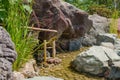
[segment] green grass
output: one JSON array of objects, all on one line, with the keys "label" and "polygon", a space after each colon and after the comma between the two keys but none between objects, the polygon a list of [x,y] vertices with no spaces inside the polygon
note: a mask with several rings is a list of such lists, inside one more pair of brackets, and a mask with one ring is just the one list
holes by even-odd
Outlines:
[{"label": "green grass", "polygon": [[113,19],[111,20],[110,29],[110,33],[117,34],[117,19]]},{"label": "green grass", "polygon": [[119,16],[119,12],[116,10],[114,10],[114,14],[113,12],[112,17],[110,27],[110,33],[118,34],[117,33],[118,21],[119,20],[117,20]]},{"label": "green grass", "polygon": [[30,14],[31,13],[27,12],[23,5],[22,3],[21,5],[22,0],[19,0],[15,2],[11,2],[11,4],[9,5],[8,16],[5,20],[6,22],[6,26],[7,26],[6,28],[9,33],[10,33],[12,40],[15,44],[16,50],[18,54],[17,58],[13,66],[14,71],[15,70],[18,70],[21,66],[31,58],[32,58],[32,51],[36,44],[35,45],[36,41],[31,37],[33,36],[29,37],[28,35],[28,31],[26,27],[28,27],[29,20]]}]

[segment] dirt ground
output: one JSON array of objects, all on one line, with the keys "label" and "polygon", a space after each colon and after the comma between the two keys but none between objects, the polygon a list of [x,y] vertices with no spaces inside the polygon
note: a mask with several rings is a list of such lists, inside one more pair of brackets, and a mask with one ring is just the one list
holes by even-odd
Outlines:
[{"label": "dirt ground", "polygon": [[49,67],[45,68],[41,68],[40,71],[40,75],[43,76],[52,76],[64,79],[65,80],[105,80],[103,78],[91,76],[84,73],[79,73],[74,70],[70,67],[70,63],[78,54],[86,49],[87,48],[83,48],[81,49],[78,51],[77,51],[66,53],[57,54],[57,57],[61,59],[62,59],[62,63],[61,63],[58,65],[54,65],[52,64],[47,66]]}]

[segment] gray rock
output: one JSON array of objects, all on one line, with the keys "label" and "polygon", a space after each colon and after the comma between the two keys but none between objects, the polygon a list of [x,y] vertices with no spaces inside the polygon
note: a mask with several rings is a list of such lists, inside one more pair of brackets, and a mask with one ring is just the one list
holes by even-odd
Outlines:
[{"label": "gray rock", "polygon": [[[108,67],[108,63],[109,57],[108,59],[107,54],[112,60],[114,64],[114,66],[116,66],[120,68],[120,65],[117,63],[120,63],[120,57],[113,51],[114,50],[106,47],[100,46],[94,46],[88,49],[88,50],[81,53],[73,60],[72,65],[74,69],[80,72],[85,72],[95,75],[97,75],[103,72],[103,68],[107,67],[108,69],[109,65]],[[105,53],[106,51],[106,55]]]},{"label": "gray rock", "polygon": [[63,80],[63,79],[52,77],[40,76],[42,77],[37,77],[26,79],[23,80]]},{"label": "gray rock", "polygon": [[107,33],[103,34],[98,34],[96,38],[97,40],[97,45],[100,45],[102,41],[103,42],[109,42],[113,44],[115,44],[115,40],[117,39],[117,35],[116,34],[112,34]]},{"label": "gray rock", "polygon": [[102,46],[113,49],[115,48],[113,44],[109,42],[102,42],[101,45]]},{"label": "gray rock", "polygon": [[12,65],[15,60],[17,56],[14,46],[13,42],[11,40],[10,36],[6,30],[0,26],[0,80],[13,80],[12,77]]},{"label": "gray rock", "polygon": [[96,14],[92,14],[94,15],[90,15],[89,18],[89,19],[93,21],[93,27],[96,31],[96,33],[104,33],[109,32],[109,23],[110,23],[108,19],[105,17],[100,16]]},{"label": "gray rock", "polygon": [[83,38],[82,43],[83,46],[91,46],[95,44],[96,44],[96,40],[95,36],[90,35],[86,34]]},{"label": "gray rock", "polygon": [[115,48],[115,52],[120,56],[120,39],[117,39],[115,42],[115,46],[114,44]]},{"label": "gray rock", "polygon": [[110,73],[107,77],[106,75],[107,80],[120,80],[120,68],[118,67],[113,67],[115,66],[111,67]]},{"label": "gray rock", "polygon": [[[60,48],[64,51],[72,51],[79,50],[82,46],[81,42],[83,38],[76,38],[74,39],[59,39],[61,40],[57,41],[57,45],[61,47]],[[58,51],[62,52],[59,50],[58,50]]]},{"label": "gray rock", "polygon": [[79,39],[76,39],[70,40],[69,45],[69,51],[72,51],[79,50],[82,46],[80,37]]},{"label": "gray rock", "polygon": [[108,33],[109,31],[109,23],[110,21],[106,18],[98,15],[96,14],[92,14],[94,15],[90,15],[89,18],[89,19],[93,21],[93,27],[90,29],[91,30],[86,33],[88,34],[85,34],[85,36],[82,42],[83,46],[91,46],[97,43],[95,42],[97,41],[96,38],[98,34],[102,33],[105,34],[103,33]]}]

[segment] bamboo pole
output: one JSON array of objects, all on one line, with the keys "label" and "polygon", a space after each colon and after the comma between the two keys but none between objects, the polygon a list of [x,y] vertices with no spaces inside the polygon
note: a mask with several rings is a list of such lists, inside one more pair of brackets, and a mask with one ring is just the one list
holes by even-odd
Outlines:
[{"label": "bamboo pole", "polygon": [[53,43],[52,47],[54,48],[52,48],[53,54],[54,55],[52,55],[54,59],[56,55],[56,53],[55,42],[55,40],[51,43]]},{"label": "bamboo pole", "polygon": [[[38,50],[39,48],[44,47],[44,41],[43,43],[38,45],[38,46],[32,53],[32,54]],[[55,39],[56,41],[56,37],[51,38],[47,43],[46,41],[46,45],[53,42]]]},{"label": "bamboo pole", "polygon": [[45,39],[44,42],[44,62],[46,62],[46,56],[47,52],[46,54],[47,50],[47,43]]},{"label": "bamboo pole", "polygon": [[47,29],[40,28],[30,27],[26,27],[29,29],[40,31],[52,32],[57,33],[57,30]]}]

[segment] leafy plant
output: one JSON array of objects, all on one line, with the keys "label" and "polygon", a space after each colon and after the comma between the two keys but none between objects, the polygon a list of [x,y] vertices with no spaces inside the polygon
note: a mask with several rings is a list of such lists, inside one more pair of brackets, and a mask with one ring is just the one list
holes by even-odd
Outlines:
[{"label": "leafy plant", "polygon": [[113,12],[104,5],[94,5],[89,7],[89,12],[90,14],[94,14],[95,13],[105,17],[111,17],[112,13]]},{"label": "leafy plant", "polygon": [[115,7],[119,12],[120,14],[120,8],[118,7],[120,7],[119,3],[120,5],[120,0],[63,0],[70,3],[74,5],[79,8],[91,13],[95,13],[96,12],[101,15],[107,17],[112,17],[110,16],[114,13],[111,11],[114,11]]},{"label": "leafy plant", "polygon": [[17,60],[15,62],[13,66],[14,71],[15,70],[18,70],[23,64],[31,58],[32,58],[31,51],[32,53],[33,47],[34,47],[36,42],[32,37],[33,36],[29,37],[28,35],[28,31],[27,29],[29,21],[30,14],[32,9],[31,9],[29,5],[25,5],[23,4],[23,0],[0,0],[0,5],[1,3],[0,10],[0,19],[2,24],[4,22],[5,25],[7,30],[10,34],[12,39],[15,44],[16,50],[18,54]]},{"label": "leafy plant", "polygon": [[9,0],[0,0],[0,23],[3,23],[4,19],[9,15],[7,13],[9,5]]}]

